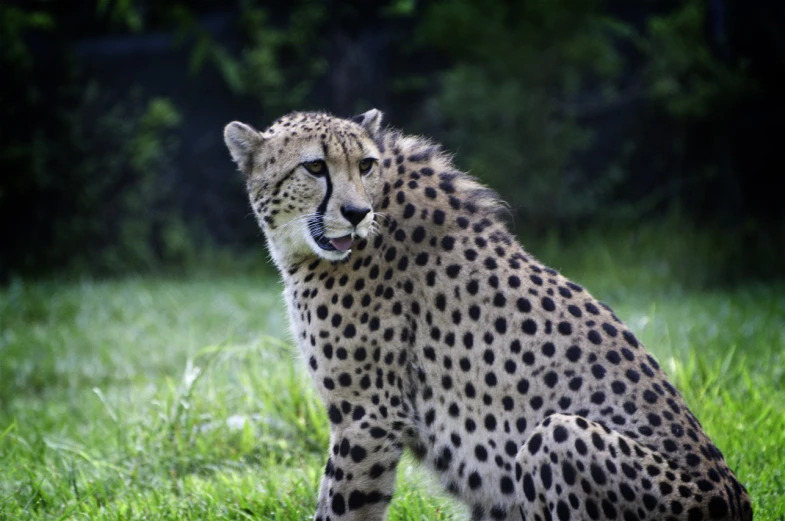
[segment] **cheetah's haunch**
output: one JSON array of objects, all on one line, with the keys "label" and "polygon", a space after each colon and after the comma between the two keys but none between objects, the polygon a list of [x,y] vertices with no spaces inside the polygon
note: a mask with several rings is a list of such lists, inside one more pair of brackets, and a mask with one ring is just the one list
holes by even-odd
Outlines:
[{"label": "cheetah's haunch", "polygon": [[429,141],[380,128],[381,113],[374,109],[349,121],[320,113],[292,113],[261,133],[236,121],[225,128],[225,142],[247,181],[250,200],[284,283],[292,329],[331,421],[331,445],[315,516],[316,520],[383,520],[394,490],[396,466],[406,446],[436,472],[447,490],[470,506],[473,520],[624,519],[751,520],[750,498],[657,363],[616,316],[581,287],[537,262],[520,246],[496,215],[501,205],[494,193],[454,168],[448,156]]}]

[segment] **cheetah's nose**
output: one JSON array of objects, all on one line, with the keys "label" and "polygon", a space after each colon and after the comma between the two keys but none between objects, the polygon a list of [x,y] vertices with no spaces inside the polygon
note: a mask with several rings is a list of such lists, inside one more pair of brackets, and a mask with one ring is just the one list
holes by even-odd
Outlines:
[{"label": "cheetah's nose", "polygon": [[342,205],[341,208],[341,213],[352,225],[357,226],[371,210],[370,208],[361,208],[351,205]]}]

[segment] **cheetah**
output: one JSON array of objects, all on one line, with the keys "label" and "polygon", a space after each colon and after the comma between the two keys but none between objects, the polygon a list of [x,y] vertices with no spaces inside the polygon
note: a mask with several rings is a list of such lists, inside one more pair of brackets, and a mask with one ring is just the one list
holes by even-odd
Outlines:
[{"label": "cheetah", "polygon": [[315,513],[315,520],[383,520],[394,491],[397,464],[406,448],[436,474],[446,490],[468,506],[472,520],[653,520],[752,520],[750,498],[658,364],[608,306],[596,301],[587,290],[537,261],[514,238],[503,219],[504,205],[495,193],[453,166],[450,156],[431,141],[381,127],[382,114],[374,109],[348,120],[320,112],[287,114],[262,132],[235,121],[226,126],[224,136],[229,152],[245,177],[250,202],[282,278],[292,331],[331,423],[330,446]]}]

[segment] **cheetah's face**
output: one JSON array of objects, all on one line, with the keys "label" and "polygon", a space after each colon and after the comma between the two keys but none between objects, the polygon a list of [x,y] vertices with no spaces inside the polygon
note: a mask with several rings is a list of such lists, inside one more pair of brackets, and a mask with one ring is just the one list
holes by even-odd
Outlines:
[{"label": "cheetah's face", "polygon": [[340,119],[321,114],[299,114],[283,117],[262,133],[239,122],[229,123],[224,133],[226,143],[234,160],[245,174],[251,203],[259,222],[267,237],[275,261],[283,265],[315,255],[331,261],[338,261],[348,258],[354,241],[365,238],[370,232],[374,219],[372,196],[379,180],[379,151],[373,139],[379,128],[381,113],[375,109],[351,120]]}]

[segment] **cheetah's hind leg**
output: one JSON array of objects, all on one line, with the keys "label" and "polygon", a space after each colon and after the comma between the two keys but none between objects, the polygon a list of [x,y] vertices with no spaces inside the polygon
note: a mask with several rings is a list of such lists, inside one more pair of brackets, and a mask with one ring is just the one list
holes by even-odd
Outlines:
[{"label": "cheetah's hind leg", "polygon": [[649,448],[600,424],[575,415],[553,414],[538,424],[516,457],[516,477],[522,503],[519,515],[525,521],[611,519],[630,520],[733,519],[727,500],[719,491],[712,495],[701,491],[677,466]]}]

